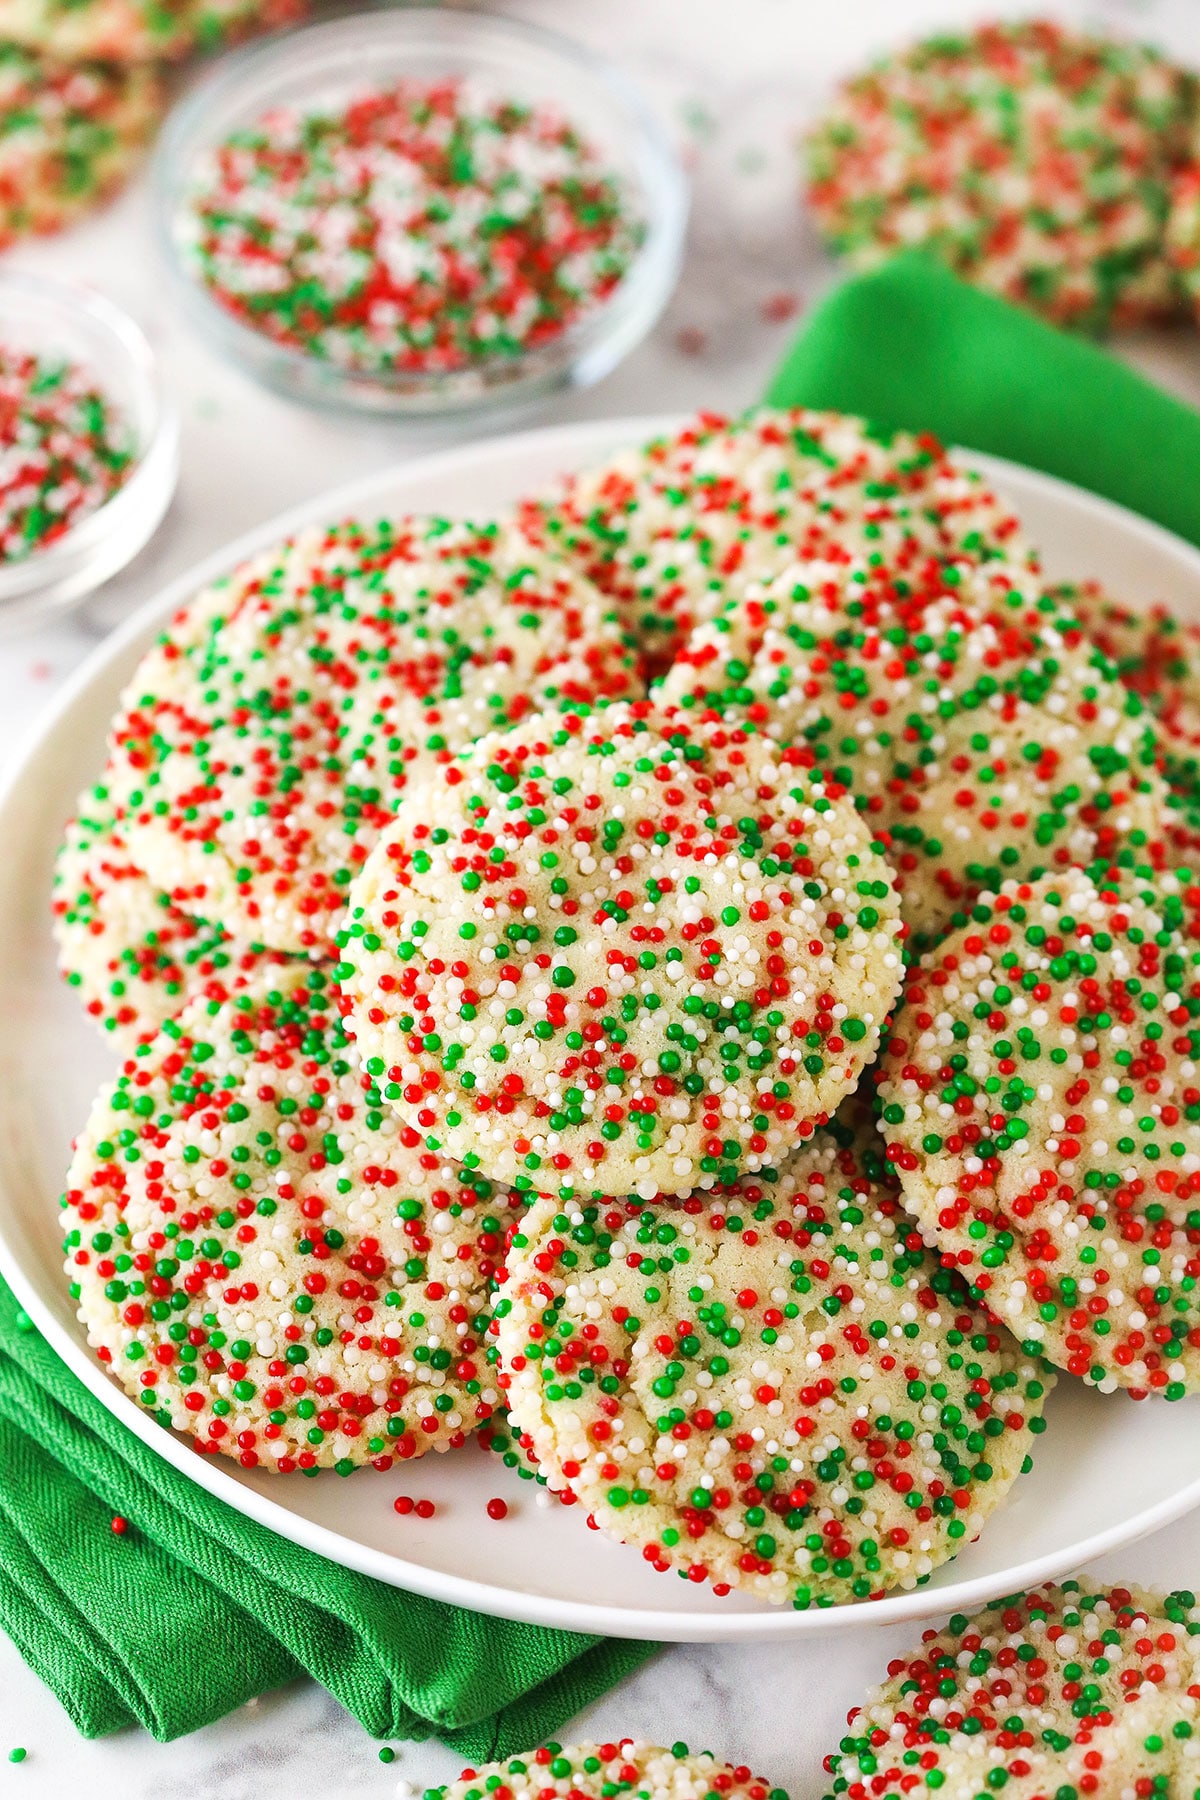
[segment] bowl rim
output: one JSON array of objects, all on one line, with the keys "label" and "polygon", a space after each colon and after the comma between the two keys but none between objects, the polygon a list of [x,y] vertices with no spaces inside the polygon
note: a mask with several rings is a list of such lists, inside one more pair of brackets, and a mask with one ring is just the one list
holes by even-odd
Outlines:
[{"label": "bowl rim", "polygon": [[[419,424],[519,405],[566,385],[587,385],[610,371],[656,323],[674,288],[681,267],[689,209],[689,190],[682,160],[662,119],[634,81],[609,57],[559,30],[473,6],[398,5],[392,0],[346,0],[318,20],[301,22],[223,56],[174,107],[159,138],[150,171],[157,247],[187,311],[245,371],[307,404]],[[269,337],[227,310],[188,269],[174,233],[185,196],[187,168],[205,142],[209,114],[304,43],[351,40],[368,26],[385,29],[396,48],[442,39],[469,53],[474,40],[536,50],[615,102],[635,133],[634,166],[644,213],[642,239],[617,287],[544,346],[509,359],[489,358],[451,370],[404,372],[403,384],[334,363]],[[303,385],[306,377],[328,376],[328,396],[291,386],[262,369],[264,358]],[[349,382],[385,403],[373,406],[344,390]],[[364,68],[364,86],[388,80]],[[561,103],[569,117],[569,90]]]},{"label": "bowl rim", "polygon": [[[15,268],[0,276],[0,312],[5,293],[16,293],[29,303],[43,303],[98,329],[108,345],[104,360],[92,369],[100,386],[105,388],[108,371],[120,364],[121,379],[136,394],[136,405],[149,421],[145,430],[134,420],[137,440],[132,468],[122,486],[53,545],[0,567],[0,618],[19,603],[33,601],[64,583],[70,590],[63,599],[79,599],[90,589],[87,569],[108,543],[127,532],[131,548],[118,564],[99,575],[102,582],[133,557],[157,527],[173,492],[178,469],[179,420],[161,380],[155,355],[142,329],[124,309],[93,287]],[[138,536],[138,515],[149,521],[149,530]]]}]

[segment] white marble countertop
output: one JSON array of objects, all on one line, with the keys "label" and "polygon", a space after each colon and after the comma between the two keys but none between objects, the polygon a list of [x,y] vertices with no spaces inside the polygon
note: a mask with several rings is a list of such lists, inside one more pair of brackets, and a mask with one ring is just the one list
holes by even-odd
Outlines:
[{"label": "white marble countertop", "polygon": [[[591,393],[562,397],[543,411],[545,422],[708,406],[736,408],[756,397],[802,311],[831,277],[796,204],[792,140],[835,73],[916,31],[974,15],[1029,11],[1026,5],[962,0],[736,0],[511,0],[511,8],[602,45],[646,85],[686,145],[694,186],[693,226],[685,277],[664,322],[624,367]],[[170,310],[152,250],[148,193],[142,183],[105,214],[64,238],[12,253],[17,264],[90,281],[136,314],[155,343],[183,416],[183,477],[168,523],[134,566],[72,621],[0,644],[0,763],[99,633],[200,557],[288,505],[387,462],[419,454],[426,443],[389,427],[314,416],[272,397],[217,361]],[[384,1766],[371,1739],[322,1690],[305,1683],[273,1694],[188,1739],[164,1747],[132,1731],[95,1744],[80,1741],[56,1702],[0,1637],[0,1794],[33,1800],[85,1793],[89,1800],[289,1800],[334,1793],[383,1799],[454,1775],[458,1760],[438,1745],[396,1745],[396,1761]],[[673,1648],[564,1729],[564,1736],[681,1738],[753,1766],[803,1800],[821,1793],[820,1757],[836,1744],[847,1709],[914,1628],[883,1630],[865,1624],[791,1648],[721,1646]],[[1142,33],[1177,54],[1197,57],[1199,0],[1098,0],[1054,7],[1060,14]],[[1200,1587],[1200,1514],[1096,1565],[1095,1574]],[[1122,352],[1165,384],[1200,404],[1200,337],[1183,330],[1121,344]],[[18,1743],[29,1750],[25,1763],[9,1765],[6,1752]]]}]

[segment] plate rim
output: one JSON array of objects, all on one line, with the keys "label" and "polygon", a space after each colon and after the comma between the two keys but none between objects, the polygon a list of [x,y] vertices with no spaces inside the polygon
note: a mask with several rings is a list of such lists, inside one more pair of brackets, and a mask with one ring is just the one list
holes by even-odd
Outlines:
[{"label": "plate rim", "polygon": [[[976,1607],[997,1595],[1033,1585],[1145,1536],[1200,1506],[1200,1476],[1170,1496],[1064,1550],[1046,1552],[997,1574],[984,1574],[942,1587],[898,1591],[879,1600],[800,1612],[789,1609],[697,1614],[579,1602],[503,1588],[407,1560],[348,1537],[239,1482],[220,1462],[195,1455],[188,1440],[155,1424],[91,1357],[83,1340],[59,1322],[7,1233],[6,1173],[0,1165],[0,1267],[19,1302],[65,1365],[110,1412],[187,1479],[288,1542],[399,1589],[514,1622],[637,1641],[682,1642],[780,1641],[827,1632],[911,1622]],[[234,563],[310,522],[349,510],[389,480],[464,472],[474,463],[492,464],[531,445],[563,452],[563,468],[670,429],[685,415],[673,413],[594,419],[509,433],[406,458],[318,493],[263,522],[200,560],[162,587],[89,652],[18,745],[0,781],[0,833],[30,765],[50,748],[79,697],[158,622]],[[954,453],[1003,484],[1009,472],[1109,524],[1189,570],[1200,589],[1200,549],[1117,503],[1039,470],[970,449]]]}]

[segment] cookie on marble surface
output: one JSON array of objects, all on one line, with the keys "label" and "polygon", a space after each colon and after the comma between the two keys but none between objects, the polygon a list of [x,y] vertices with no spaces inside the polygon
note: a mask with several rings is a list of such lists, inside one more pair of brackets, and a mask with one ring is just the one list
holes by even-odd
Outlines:
[{"label": "cookie on marble surface", "polygon": [[294,23],[307,11],[306,0],[0,0],[0,33],[38,52],[48,52],[69,62],[92,59],[118,65],[141,64],[178,59],[194,51],[212,49],[233,38]]},{"label": "cookie on marble surface", "polygon": [[553,1742],[525,1755],[467,1770],[457,1781],[426,1790],[422,1800],[485,1800],[494,1793],[501,1800],[626,1800],[730,1800],[789,1800],[785,1792],[754,1776],[748,1767],[722,1763],[709,1752],[691,1753],[683,1742],[666,1748],[631,1738],[614,1743],[585,1743],[566,1747]]},{"label": "cookie on marble surface", "polygon": [[125,183],[164,107],[158,76],[148,69],[125,70],[102,64],[64,60],[12,42],[6,16],[0,15],[0,249],[27,235],[53,232],[68,226],[105,201]]},{"label": "cookie on marble surface", "polygon": [[328,968],[299,966],[269,973],[226,1002],[194,1001],[100,1093],[74,1151],[64,1204],[66,1265],[90,1345],[111,1374],[161,1422],[193,1436],[199,1449],[271,1471],[377,1466],[458,1445],[493,1412],[500,1396],[483,1356],[490,1290],[518,1204],[504,1189],[446,1166],[397,1123],[343,1033]]},{"label": "cookie on marble surface", "polygon": [[1179,312],[1179,292],[1164,243],[1175,171],[1195,153],[1197,79],[1148,47],[1081,34],[1046,19],[983,24],[975,30],[933,37],[850,78],[842,85],[806,139],[807,191],[817,224],[834,249],[858,267],[871,267],[896,251],[920,247],[937,255],[962,277],[1060,323],[1094,329],[1133,325]]},{"label": "cookie on marble surface", "polygon": [[943,1629],[924,1632],[919,1649],[888,1662],[887,1676],[849,1716],[846,1736],[824,1763],[831,1780],[824,1800],[864,1800],[894,1790],[917,1800],[976,1800],[1001,1792],[1010,1800],[1080,1800],[1082,1796],[1185,1796],[1200,1790],[1200,1671],[1193,1641],[1200,1628],[1195,1594],[1185,1589],[1164,1595],[1091,1581],[1087,1576],[996,1600],[972,1616],[956,1615]]},{"label": "cookie on marble surface", "polygon": [[586,720],[553,714],[479,743],[407,794],[353,888],[339,974],[359,1051],[389,1102],[442,1153],[529,1190],[676,1193],[770,1163],[837,1107],[871,1061],[902,975],[897,902],[888,867],[838,787],[752,732],[681,724],[647,703],[611,706]]},{"label": "cookie on marble surface", "polygon": [[873,1184],[848,1151],[825,1132],[781,1167],[706,1193],[641,1201],[539,1199],[517,1227],[496,1309],[495,1338],[509,1415],[551,1488],[569,1490],[606,1531],[639,1549],[652,1566],[805,1610],[917,1585],[973,1538],[1027,1463],[1053,1376],[979,1309],[922,1243],[894,1193]]}]

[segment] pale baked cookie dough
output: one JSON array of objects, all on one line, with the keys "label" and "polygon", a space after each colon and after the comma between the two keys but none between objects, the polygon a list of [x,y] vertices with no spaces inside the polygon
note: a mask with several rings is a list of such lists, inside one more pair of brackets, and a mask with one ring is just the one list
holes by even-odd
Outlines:
[{"label": "pale baked cookie dough", "polygon": [[138,64],[177,59],[195,50],[213,49],[228,39],[293,23],[307,11],[305,0],[0,0],[0,34],[38,51],[50,52],[68,61],[94,59],[115,64]]},{"label": "pale baked cookie dough", "polygon": [[770,582],[758,584],[695,632],[661,686],[661,699],[688,717],[746,721],[830,770],[884,840],[900,886],[902,913],[917,942],[930,941],[969,908],[974,894],[1016,873],[1031,876],[1130,845],[1144,854],[1165,835],[1169,795],[1159,773],[1160,748],[1142,701],[1121,685],[1071,613],[1030,571],[1013,566],[929,563],[907,576],[833,545],[823,556],[796,562]]},{"label": "pale baked cookie dough", "polygon": [[496,1343],[509,1413],[552,1489],[567,1488],[607,1532],[640,1549],[652,1566],[803,1610],[915,1587],[974,1537],[1028,1461],[1052,1376],[984,1313],[920,1242],[895,1195],[875,1186],[825,1133],[780,1168],[707,1193],[641,1201],[537,1201],[518,1225],[496,1309]]},{"label": "pale baked cookie dough", "polygon": [[1058,601],[1075,614],[1091,641],[1113,662],[1122,681],[1140,694],[1155,716],[1169,721],[1175,718],[1200,730],[1200,625],[1177,618],[1161,603],[1134,609],[1113,595],[1102,582],[1057,583],[1050,591]]},{"label": "pale baked cookie dough", "polygon": [[352,523],[306,531],[235,578],[222,607],[204,605],[147,655],[129,686],[111,748],[111,760],[132,774],[124,799],[126,840],[139,865],[170,896],[238,936],[286,951],[320,951],[341,919],[349,886],[416,768],[433,770],[478,734],[515,723],[538,705],[581,706],[638,688],[635,661],[611,615],[611,604],[566,564],[536,549],[513,526],[478,526],[422,516],[369,526]]},{"label": "pale baked cookie dough", "polygon": [[872,1059],[902,976],[897,902],[889,871],[854,809],[815,774],[751,732],[680,725],[645,703],[613,706],[584,721],[555,714],[483,741],[407,794],[353,888],[339,974],[358,1048],[385,1097],[434,1149],[522,1188],[581,1192],[680,1192],[770,1163],[837,1108]]},{"label": "pale baked cookie dough", "polygon": [[748,1767],[722,1763],[709,1752],[691,1753],[683,1742],[668,1748],[628,1738],[613,1742],[563,1746],[554,1742],[522,1755],[467,1771],[456,1781],[426,1791],[422,1800],[487,1800],[492,1793],[509,1800],[637,1800],[774,1800],[788,1800],[787,1793],[754,1776]]},{"label": "pale baked cookie dough", "polygon": [[853,1711],[838,1749],[824,1761],[829,1780],[825,1800],[866,1800],[896,1791],[916,1800],[977,1800],[1000,1792],[1009,1800],[1079,1800],[1088,1795],[1124,1800],[1126,1796],[1192,1795],[1200,1784],[1200,1689],[1194,1640],[1200,1629],[1195,1593],[1183,1590],[1161,1596],[1128,1586],[1099,1584],[1086,1576],[996,1600],[972,1616],[956,1615],[943,1629],[926,1631],[915,1651],[889,1662],[887,1676]]},{"label": "pale baked cookie dough", "polygon": [[805,409],[758,408],[735,420],[703,413],[676,431],[567,478],[560,488],[525,501],[519,515],[527,529],[575,561],[614,601],[654,672],[663,673],[692,630],[748,590],[831,540],[883,558],[899,573],[930,556],[986,561],[1005,556],[1021,562],[1030,556],[1012,508],[976,473],[958,463],[932,438],[882,430],[854,417]]},{"label": "pale baked cookie dough", "polygon": [[845,81],[806,138],[808,199],[822,233],[855,267],[871,267],[897,251],[922,247],[976,284],[1064,324],[1097,329],[1135,324],[1178,311],[1179,297],[1164,243],[1173,174],[1195,148],[1196,78],[1148,47],[1083,35],[1046,20],[987,23],[972,31],[935,36]]},{"label": "pale baked cookie dough", "polygon": [[160,83],[153,70],[131,70],[61,59],[12,42],[5,10],[0,7],[0,250],[23,236],[57,231],[101,204],[123,184],[136,163],[164,105]]},{"label": "pale baked cookie dough", "polygon": [[447,1167],[398,1126],[341,1030],[334,986],[326,968],[275,970],[223,1004],[196,1000],[99,1095],[76,1147],[64,1199],[66,1266],[90,1345],[109,1372],[160,1422],[193,1436],[198,1449],[278,1472],[375,1465],[455,1447],[491,1414],[500,1397],[483,1352],[491,1286],[518,1206],[506,1191]]},{"label": "pale baked cookie dough", "polygon": [[102,782],[82,796],[56,859],[52,900],[52,919],[61,972],[91,1018],[127,1052],[152,1036],[192,998],[223,999],[265,965],[282,965],[292,958],[229,938],[225,931],[179,909],[129,858],[112,794]]},{"label": "pale baked cookie dough", "polygon": [[1094,1386],[1177,1397],[1200,1386],[1200,889],[1190,875],[1126,869],[1069,870],[981,897],[970,920],[912,970],[880,1067],[881,1127],[906,1200],[928,1240],[954,1259],[977,1297],[1026,1344]]}]

